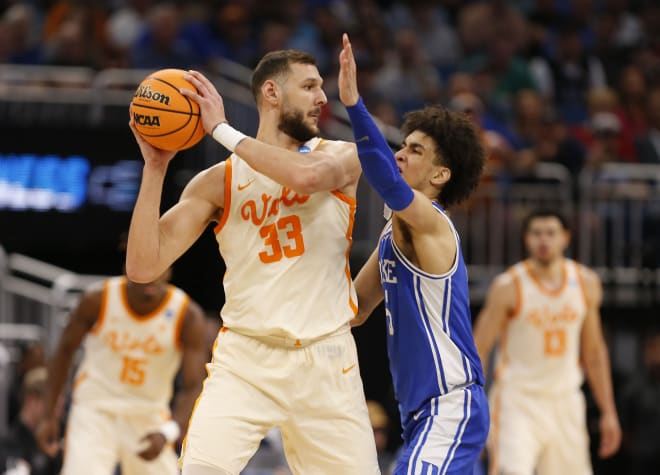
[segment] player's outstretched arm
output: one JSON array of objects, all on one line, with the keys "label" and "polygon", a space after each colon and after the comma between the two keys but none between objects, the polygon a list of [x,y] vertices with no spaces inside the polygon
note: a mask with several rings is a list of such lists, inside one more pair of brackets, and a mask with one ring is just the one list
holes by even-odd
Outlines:
[{"label": "player's outstretched arm", "polygon": [[204,129],[216,140],[229,150],[234,152],[247,162],[251,167],[275,181],[296,191],[307,194],[320,191],[339,190],[357,183],[360,173],[360,167],[354,144],[334,141],[322,143],[313,151],[305,155],[260,141],[254,138],[246,136],[229,125],[226,116],[222,97],[208,78],[196,71],[190,71],[186,77],[197,88],[198,93],[183,88],[182,94],[197,102],[200,107]]},{"label": "player's outstretched arm", "polygon": [[140,283],[147,283],[155,280],[197,240],[209,222],[219,215],[218,210],[224,206],[224,162],[199,173],[186,187],[178,203],[161,217],[160,212],[162,189],[168,163],[175,154],[156,149],[144,141],[137,133],[131,120],[130,126],[138,142],[145,161],[141,185],[132,216],[129,231],[127,248],[126,273],[130,280]]},{"label": "player's outstretched arm", "polygon": [[179,342],[182,352],[181,370],[182,376],[182,385],[174,398],[172,419],[164,423],[160,430],[146,434],[141,441],[147,445],[137,455],[146,460],[153,460],[158,456],[167,443],[179,443],[186,431],[194,403],[200,393],[205,375],[205,366],[209,356],[207,350],[205,334],[204,316],[200,306],[193,301],[189,301],[181,326]]},{"label": "player's outstretched arm", "polygon": [[[412,189],[403,179],[392,150],[363,103],[358,93],[356,65],[348,35],[343,34],[343,48],[339,55],[340,70],[338,79],[340,98],[348,113],[355,138],[359,158],[365,177],[397,217],[406,222],[413,234],[424,234],[445,235],[450,231],[444,220],[439,220],[430,200],[423,194]],[[446,180],[450,177],[447,170]]]},{"label": "player's outstretched arm", "polygon": [[380,274],[378,262],[378,248],[371,255],[362,267],[355,280],[355,285],[358,302],[358,312],[354,319],[350,322],[352,327],[359,326],[363,324],[369,317],[378,304],[383,301],[383,292],[380,279]]},{"label": "player's outstretched arm", "polygon": [[493,346],[503,330],[508,317],[514,313],[517,305],[518,293],[513,276],[508,272],[499,275],[493,282],[487,293],[486,300],[476,320],[474,331],[474,337],[477,350],[481,360],[484,372],[486,374],[488,362]]},{"label": "player's outstretched arm", "polygon": [[593,271],[581,266],[580,271],[587,303],[587,315],[584,322],[581,334],[581,357],[589,385],[600,411],[600,436],[599,457],[604,458],[612,456],[618,451],[621,441],[621,431],[614,399],[610,362],[607,347],[603,336],[600,313],[600,308],[602,301],[602,286],[599,278]]},{"label": "player's outstretched arm", "polygon": [[97,321],[101,306],[102,287],[85,292],[76,307],[72,312],[68,322],[61,335],[54,353],[49,360],[48,369],[48,382],[44,402],[44,413],[37,429],[37,441],[41,449],[50,456],[55,456],[60,449],[59,438],[59,421],[55,409],[66,385],[73,358],[86,334],[91,330]]}]

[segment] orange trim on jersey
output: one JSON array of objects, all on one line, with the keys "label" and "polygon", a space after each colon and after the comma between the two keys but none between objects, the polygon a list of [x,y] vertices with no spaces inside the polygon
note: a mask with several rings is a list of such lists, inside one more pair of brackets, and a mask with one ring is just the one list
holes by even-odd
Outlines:
[{"label": "orange trim on jersey", "polygon": [[581,292],[584,302],[586,307],[589,308],[589,301],[584,283],[583,277],[581,271],[581,265],[574,261],[572,261]]},{"label": "orange trim on jersey", "polygon": [[[202,389],[196,399],[187,422],[186,433],[183,438],[181,447],[181,451],[180,460],[183,460],[183,456],[185,452],[187,443],[187,437],[190,425],[197,408],[200,400],[204,391],[206,383],[210,377],[209,366],[207,363],[206,367],[207,377],[204,379]],[[214,346],[215,349],[215,343]]]},{"label": "orange trim on jersey", "polygon": [[232,168],[232,162],[231,156],[225,160],[224,199],[224,205],[223,212],[221,218],[219,222],[214,229],[214,233],[218,234],[224,226],[229,216],[231,200]]},{"label": "orange trim on jersey", "polygon": [[522,308],[522,285],[519,276],[514,268],[510,268],[508,271],[511,276],[513,280],[516,292],[516,303],[513,310],[509,316],[511,318],[516,318],[519,314]]},{"label": "orange trim on jersey", "polygon": [[189,295],[184,295],[181,309],[176,317],[175,323],[174,340],[175,347],[180,350],[182,349],[181,330],[186,312],[190,301]]},{"label": "orange trim on jersey", "polygon": [[101,300],[100,310],[99,314],[95,323],[89,333],[98,334],[101,328],[105,318],[106,314],[106,310],[107,298],[109,290],[109,285],[110,281],[108,278],[104,283]]},{"label": "orange trim on jersey", "polygon": [[79,386],[83,381],[87,379],[88,375],[86,371],[82,371],[79,375],[77,375],[72,383],[71,393],[72,392],[73,393]]},{"label": "orange trim on jersey", "polygon": [[350,208],[349,211],[349,223],[347,229],[346,236],[348,243],[346,254],[346,259],[345,272],[347,279],[349,291],[349,306],[353,312],[354,316],[358,314],[358,306],[352,299],[350,291],[352,283],[352,278],[349,265],[350,252],[352,245],[352,235],[355,221],[355,217],[356,203],[354,199],[352,202],[348,202]]},{"label": "orange trim on jersey", "polygon": [[547,288],[534,272],[530,265],[530,261],[527,260],[522,263],[527,273],[538,288],[540,290],[547,295],[552,296],[556,296],[560,294],[565,288],[567,284],[567,268],[566,261],[562,259],[562,282],[560,286],[555,289],[551,289]]},{"label": "orange trim on jersey", "polygon": [[345,194],[338,190],[333,190],[331,193],[336,197],[342,201],[348,204],[352,207],[356,207],[356,199]]},{"label": "orange trim on jersey", "polygon": [[174,293],[174,288],[172,285],[168,285],[168,289],[166,294],[162,300],[156,308],[147,314],[141,315],[134,311],[129,304],[127,292],[127,279],[124,278],[120,285],[120,294],[122,303],[128,315],[135,320],[139,322],[145,322],[155,317],[166,307]]}]

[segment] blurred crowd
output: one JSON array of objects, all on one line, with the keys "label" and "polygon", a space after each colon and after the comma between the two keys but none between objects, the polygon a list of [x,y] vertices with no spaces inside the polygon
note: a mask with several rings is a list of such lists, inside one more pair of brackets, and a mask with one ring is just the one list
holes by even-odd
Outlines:
[{"label": "blurred crowd", "polygon": [[224,0],[170,1],[144,0],[6,0],[0,10],[0,63],[70,65],[94,68],[197,68],[214,73],[220,57],[251,67],[267,51],[293,47],[310,51],[317,57],[329,97],[336,95],[337,54],[342,31],[350,34],[359,67],[360,90],[370,108],[384,123],[399,126],[404,112],[434,101],[469,114],[481,129],[490,153],[489,173],[509,175],[523,174],[539,161],[559,162],[576,176],[582,169],[610,161],[660,163],[660,2],[649,0],[420,0],[398,1],[352,0]]}]

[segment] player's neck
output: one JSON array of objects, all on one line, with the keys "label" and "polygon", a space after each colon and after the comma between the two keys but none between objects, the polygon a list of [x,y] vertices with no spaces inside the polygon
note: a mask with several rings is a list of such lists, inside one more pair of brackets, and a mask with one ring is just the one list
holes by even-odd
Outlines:
[{"label": "player's neck", "polygon": [[167,293],[167,289],[160,289],[161,291],[157,295],[151,296],[147,296],[128,287],[126,290],[127,303],[134,312],[141,316],[146,316],[156,309],[161,303]]},{"label": "player's neck", "polygon": [[564,274],[564,260],[562,257],[548,261],[542,261],[532,258],[527,261],[532,271],[537,277],[540,280],[553,286],[562,284]]}]

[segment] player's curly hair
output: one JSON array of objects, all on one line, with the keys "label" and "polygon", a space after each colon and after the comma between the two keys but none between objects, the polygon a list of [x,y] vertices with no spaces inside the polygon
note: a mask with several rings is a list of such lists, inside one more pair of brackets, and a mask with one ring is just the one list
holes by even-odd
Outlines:
[{"label": "player's curly hair", "polygon": [[282,50],[272,51],[263,56],[255,68],[251,78],[251,90],[256,102],[259,103],[259,97],[261,93],[261,87],[266,80],[275,78],[277,76],[290,72],[290,64],[296,64],[294,63],[318,65],[313,55],[305,51],[291,50]]},{"label": "player's curly hair", "polygon": [[420,131],[429,136],[434,141],[436,148],[436,163],[448,167],[451,172],[451,178],[442,187],[438,194],[437,199],[444,208],[459,203],[469,197],[479,182],[485,164],[485,153],[478,132],[469,120],[464,114],[450,111],[439,105],[432,105],[420,110],[410,112],[405,115],[402,130],[406,137],[415,130]]}]

